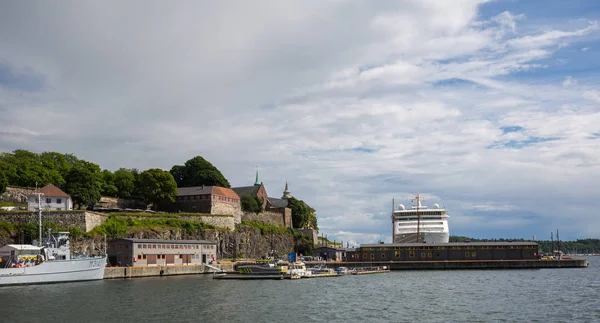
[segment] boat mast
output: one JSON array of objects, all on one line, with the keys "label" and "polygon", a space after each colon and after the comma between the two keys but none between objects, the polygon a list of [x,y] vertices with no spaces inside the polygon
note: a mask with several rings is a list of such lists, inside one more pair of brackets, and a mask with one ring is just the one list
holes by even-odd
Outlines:
[{"label": "boat mast", "polygon": [[40,247],[43,246],[42,241],[42,218],[41,199],[42,193],[38,191],[36,194],[38,198],[38,218],[39,224],[38,222],[39,228],[39,238],[38,244]]}]

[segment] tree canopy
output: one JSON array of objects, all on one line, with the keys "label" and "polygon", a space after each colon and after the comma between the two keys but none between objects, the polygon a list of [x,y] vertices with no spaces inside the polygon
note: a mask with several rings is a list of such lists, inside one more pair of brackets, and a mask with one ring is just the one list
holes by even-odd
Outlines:
[{"label": "tree canopy", "polygon": [[318,230],[318,227],[315,210],[303,201],[297,199],[293,197],[288,200],[288,206],[291,210],[292,216],[292,223],[294,228],[303,229],[311,228],[312,229]]},{"label": "tree canopy", "polygon": [[83,205],[87,205],[90,209],[94,207],[96,203],[100,200],[102,187],[103,187],[103,179],[102,174],[98,165],[85,161],[81,161],[79,164],[72,167],[66,177],[66,182],[65,189],[70,195],[73,200],[73,203],[78,205],[80,210]]},{"label": "tree canopy", "polygon": [[139,179],[142,197],[148,203],[153,203],[155,210],[159,203],[167,201],[170,202],[174,202],[178,193],[177,188],[177,184],[170,172],[156,168],[152,168],[139,174]]},{"label": "tree canopy", "polygon": [[218,186],[230,188],[231,186],[229,182],[217,168],[201,156],[197,156],[187,161],[186,161],[184,165],[176,165],[171,168],[170,172],[175,180],[178,187],[189,187],[205,185],[210,186]]},{"label": "tree canopy", "polygon": [[259,197],[254,195],[246,194],[241,197],[241,207],[242,211],[253,212],[254,212],[258,213],[263,211],[263,203]]},{"label": "tree canopy", "polygon": [[4,174],[0,172],[0,194],[4,193],[6,191],[6,187],[8,184],[8,182]]},{"label": "tree canopy", "polygon": [[117,189],[117,193],[118,197],[125,198],[131,197],[134,191],[135,187],[136,174],[131,170],[125,168],[121,168],[114,172],[114,185]]}]

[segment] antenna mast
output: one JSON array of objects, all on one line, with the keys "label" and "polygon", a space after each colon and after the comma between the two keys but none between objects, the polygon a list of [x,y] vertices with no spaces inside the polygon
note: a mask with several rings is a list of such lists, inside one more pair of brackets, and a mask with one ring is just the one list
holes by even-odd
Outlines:
[{"label": "antenna mast", "polygon": [[416,201],[416,206],[417,224],[417,233],[416,242],[419,243],[420,237],[420,215],[419,210],[421,206],[421,200],[422,200],[419,193],[417,193],[412,201]]},{"label": "antenna mast", "polygon": [[392,243],[395,243],[395,230],[394,213],[395,206],[394,197],[392,200],[392,211],[391,215],[392,221]]}]

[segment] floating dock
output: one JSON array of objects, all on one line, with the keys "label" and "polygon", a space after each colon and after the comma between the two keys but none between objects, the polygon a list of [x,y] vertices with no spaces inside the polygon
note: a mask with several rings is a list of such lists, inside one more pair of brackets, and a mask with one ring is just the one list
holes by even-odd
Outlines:
[{"label": "floating dock", "polygon": [[284,279],[284,275],[270,275],[250,274],[228,273],[216,273],[213,275],[213,279],[220,279],[227,280],[225,279],[236,280],[280,280]]}]

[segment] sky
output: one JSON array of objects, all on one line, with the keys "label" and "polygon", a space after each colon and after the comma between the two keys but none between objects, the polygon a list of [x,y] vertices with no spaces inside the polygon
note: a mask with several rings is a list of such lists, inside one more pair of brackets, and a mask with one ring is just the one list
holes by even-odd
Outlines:
[{"label": "sky", "polygon": [[450,234],[481,238],[550,238],[550,233],[559,230],[561,239],[600,238],[600,72],[600,5],[597,1],[435,0],[395,1],[338,0],[322,1],[239,1],[156,1],[0,2],[0,151],[22,150],[67,152],[100,165],[102,169],[172,167],[200,154],[220,169],[233,186],[253,185],[256,167],[270,197],[281,197],[287,179],[291,193],[316,209],[320,232],[330,239],[352,243],[391,242],[391,200],[408,205],[417,191],[425,198],[424,205],[438,203],[449,210]]}]

